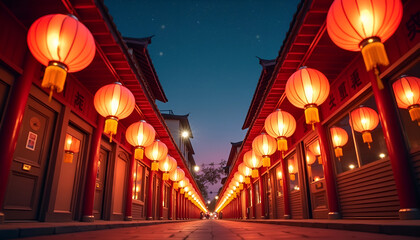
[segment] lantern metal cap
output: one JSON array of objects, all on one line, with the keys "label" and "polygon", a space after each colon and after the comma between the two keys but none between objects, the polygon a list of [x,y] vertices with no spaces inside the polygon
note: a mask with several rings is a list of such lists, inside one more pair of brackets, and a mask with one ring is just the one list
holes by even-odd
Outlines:
[{"label": "lantern metal cap", "polygon": [[302,66],[298,69],[300,70],[308,68],[307,66]]}]

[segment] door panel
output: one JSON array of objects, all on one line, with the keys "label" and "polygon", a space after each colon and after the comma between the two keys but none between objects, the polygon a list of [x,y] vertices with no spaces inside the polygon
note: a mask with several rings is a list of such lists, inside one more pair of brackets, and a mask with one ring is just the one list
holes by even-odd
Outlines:
[{"label": "door panel", "polygon": [[101,148],[100,151],[99,155],[98,168],[97,172],[95,189],[94,206],[93,213],[95,217],[95,219],[102,219],[103,217],[103,212],[102,210],[103,206],[103,202],[105,190],[105,186],[106,172],[107,165],[109,153],[105,150]]},{"label": "door panel", "polygon": [[19,219],[36,220],[38,217],[38,213],[43,186],[45,170],[49,158],[52,142],[54,128],[56,120],[56,113],[50,109],[36,101],[31,95],[27,104],[12,163],[4,205],[4,211],[7,219]]}]

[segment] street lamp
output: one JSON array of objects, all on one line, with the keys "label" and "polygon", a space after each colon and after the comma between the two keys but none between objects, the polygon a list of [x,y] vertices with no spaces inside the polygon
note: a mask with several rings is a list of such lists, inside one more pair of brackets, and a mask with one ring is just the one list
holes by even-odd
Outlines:
[{"label": "street lamp", "polygon": [[200,167],[196,165],[195,167],[194,165],[194,171],[197,172],[200,170]]},{"label": "street lamp", "polygon": [[208,200],[207,203],[210,204],[212,202]]},{"label": "street lamp", "polygon": [[183,131],[182,134],[181,134],[183,138],[188,138],[189,136],[189,132],[187,131]]},{"label": "street lamp", "polygon": [[216,201],[219,197],[217,196],[215,196]]}]

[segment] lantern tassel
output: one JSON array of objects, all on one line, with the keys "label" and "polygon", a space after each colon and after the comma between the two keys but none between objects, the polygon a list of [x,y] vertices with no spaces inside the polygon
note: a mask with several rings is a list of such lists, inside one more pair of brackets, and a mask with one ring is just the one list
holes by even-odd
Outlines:
[{"label": "lantern tassel", "polygon": [[239,186],[239,189],[242,190],[243,190],[243,187],[244,189],[242,182]]},{"label": "lantern tassel", "polygon": [[259,176],[258,169],[253,169],[252,172],[252,178],[257,178]]},{"label": "lantern tassel", "polygon": [[249,177],[245,177],[245,184],[250,184],[250,177],[248,176]]},{"label": "lantern tassel", "polygon": [[49,96],[49,102],[53,101],[52,100],[53,92],[54,88],[55,87],[51,86]]},{"label": "lantern tassel", "polygon": [[108,118],[105,121],[104,133],[110,135],[110,142],[112,142],[112,135],[115,135],[117,131],[118,124],[118,120],[112,117]]},{"label": "lantern tassel", "polygon": [[319,157],[317,157],[318,161],[318,165],[319,163],[321,166],[322,162],[322,159],[320,155]]},{"label": "lantern tassel", "polygon": [[372,38],[365,40],[366,44],[362,43],[360,44],[364,45],[361,50],[367,71],[370,71],[375,68],[379,65],[386,66],[390,63],[389,62],[383,43],[379,41],[381,40],[378,38]]},{"label": "lantern tassel", "polygon": [[137,147],[135,150],[135,159],[140,160],[142,160],[144,155],[144,148],[142,147]]},{"label": "lantern tassel", "polygon": [[290,179],[291,181],[295,181],[296,177],[295,179],[295,174],[290,174]]},{"label": "lantern tassel", "polygon": [[58,91],[56,92],[60,92],[63,90],[66,77],[67,73],[66,68],[65,66],[59,63],[55,62],[52,62],[46,67],[45,71],[41,86],[45,88],[50,88],[49,98],[49,102],[51,102],[54,89]]},{"label": "lantern tassel", "polygon": [[412,121],[417,121],[419,126],[420,126],[420,106],[416,105],[409,108],[409,113]]},{"label": "lantern tassel", "polygon": [[64,158],[63,162],[66,163],[72,163],[74,155],[74,153],[72,152],[65,152],[64,157]]},{"label": "lantern tassel", "polygon": [[370,132],[366,131],[362,133],[363,142],[368,144],[369,149],[371,148],[370,143],[373,142],[372,137]]},{"label": "lantern tassel", "polygon": [[[173,187],[176,191],[178,188],[178,182],[174,182],[173,185]],[[182,188],[182,190],[183,190],[183,189]]]},{"label": "lantern tassel", "polygon": [[379,71],[377,67],[374,68],[374,73],[377,81],[378,87],[381,91],[384,87],[383,83],[379,76]]},{"label": "lantern tassel", "polygon": [[157,161],[152,161],[151,166],[151,171],[158,171],[158,165],[159,165]]},{"label": "lantern tassel", "polygon": [[162,178],[164,181],[168,180],[169,178],[169,173],[165,172],[164,171]]},{"label": "lantern tassel", "polygon": [[341,147],[337,147],[333,150],[335,151],[335,156],[339,158],[342,156],[343,156],[342,148]]},{"label": "lantern tassel", "polygon": [[312,125],[313,130],[315,129],[313,124],[319,122],[320,122],[319,117],[319,115],[318,110],[316,106],[315,106],[312,105],[305,108],[305,114],[306,124],[312,124],[313,126]]},{"label": "lantern tassel", "polygon": [[287,141],[287,139],[282,137],[277,139],[278,151],[282,151],[283,152],[288,150]]},{"label": "lantern tassel", "polygon": [[183,188],[180,189],[180,194],[184,194],[184,192],[185,192]]},{"label": "lantern tassel", "polygon": [[269,167],[271,166],[270,157],[266,156],[264,156],[262,160],[262,166],[265,167]]}]

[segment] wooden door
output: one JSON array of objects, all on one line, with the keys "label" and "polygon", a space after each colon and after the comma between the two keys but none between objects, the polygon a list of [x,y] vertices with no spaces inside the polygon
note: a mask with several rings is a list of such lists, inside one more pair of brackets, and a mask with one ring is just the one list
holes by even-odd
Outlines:
[{"label": "wooden door", "polygon": [[15,152],[13,157],[6,195],[3,208],[5,213],[6,219],[13,220],[37,220],[38,218],[43,188],[46,169],[49,161],[52,143],[53,133],[55,127],[57,114],[54,111],[40,103],[30,96],[26,107],[21,129],[19,135]]},{"label": "wooden door", "polygon": [[98,164],[98,165],[95,188],[94,206],[93,213],[96,219],[103,219],[103,203],[105,191],[106,174],[109,152],[101,148],[100,150]]}]

